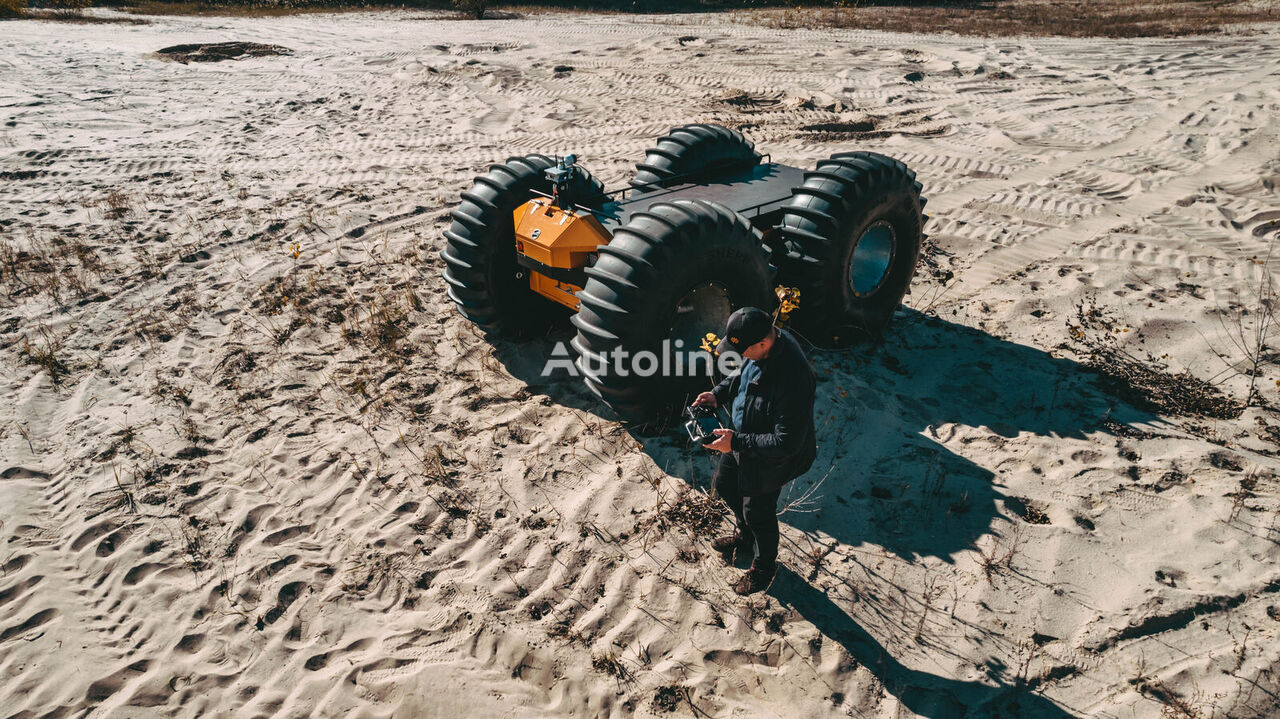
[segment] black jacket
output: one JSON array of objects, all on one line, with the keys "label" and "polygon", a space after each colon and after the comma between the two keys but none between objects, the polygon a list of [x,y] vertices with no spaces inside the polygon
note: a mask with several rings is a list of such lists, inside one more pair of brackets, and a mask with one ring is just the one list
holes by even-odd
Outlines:
[{"label": "black jacket", "polygon": [[[751,496],[776,491],[789,481],[807,471],[816,457],[816,442],[813,415],[816,383],[812,368],[796,340],[784,330],[779,330],[777,339],[768,357],[759,363],[761,374],[748,385],[742,427],[736,427],[731,447],[739,462],[739,489],[744,495]],[[730,410],[738,392],[740,373],[734,373],[719,383],[713,391],[719,406]]]}]

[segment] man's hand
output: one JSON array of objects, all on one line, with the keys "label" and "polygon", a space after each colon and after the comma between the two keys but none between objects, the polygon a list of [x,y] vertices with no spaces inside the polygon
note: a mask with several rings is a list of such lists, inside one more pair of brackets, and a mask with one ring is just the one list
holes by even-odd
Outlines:
[{"label": "man's hand", "polygon": [[713,393],[708,391],[709,392],[703,392],[696,397],[692,405],[693,407],[707,406],[713,408],[717,407],[718,404]]},{"label": "man's hand", "polygon": [[731,451],[731,442],[735,432],[731,429],[719,428],[711,431],[718,437],[713,442],[703,445],[705,448],[723,453],[727,453]]}]

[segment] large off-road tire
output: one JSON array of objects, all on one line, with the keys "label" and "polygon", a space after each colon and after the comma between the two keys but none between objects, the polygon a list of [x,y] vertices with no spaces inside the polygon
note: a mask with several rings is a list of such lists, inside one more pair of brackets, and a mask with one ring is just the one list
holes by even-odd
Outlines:
[{"label": "large off-road tire", "polygon": [[644,160],[637,164],[637,174],[629,183],[642,192],[680,183],[706,181],[729,172],[740,171],[758,164],[763,156],[754,150],[754,143],[746,139],[741,132],[713,124],[691,124],[671,129],[669,134],[658,139],[656,146],[648,150]]},{"label": "large off-road tire", "polygon": [[[565,315],[567,310],[530,290],[527,270],[516,264],[514,210],[540,192],[548,195],[553,187],[544,172],[556,162],[543,154],[509,158],[505,163],[492,165],[487,173],[476,178],[472,187],[463,193],[460,205],[450,213],[454,221],[445,233],[446,244],[440,255],[447,265],[444,274],[448,293],[464,316],[487,331],[516,337],[527,336],[544,330],[555,317]],[[599,208],[605,202],[603,185],[580,168],[577,176],[561,199],[584,207]]]},{"label": "large off-road tire", "polygon": [[[658,203],[632,217],[601,250],[597,263],[587,270],[588,282],[578,295],[582,306],[572,321],[579,331],[572,344],[578,353],[578,366],[589,389],[626,421],[652,426],[665,418],[665,413],[690,395],[710,388],[711,372],[683,378],[659,375],[643,377],[629,370],[623,375],[611,367],[600,368],[599,359],[621,349],[633,354],[647,350],[662,358],[663,341],[671,339],[672,350],[696,352],[706,332],[722,333],[727,316],[738,307],[755,306],[771,311],[776,302],[772,289],[772,269],[758,231],[744,218],[723,205],[696,200],[681,200],[670,203]],[[704,360],[698,369],[710,369]],[[673,357],[668,367],[678,366]]]},{"label": "large off-road tire", "polygon": [[841,345],[861,339],[878,338],[890,322],[911,282],[921,247],[924,203],[915,174],[900,161],[876,153],[859,151],[834,155],[806,174],[804,183],[795,189],[776,232],[785,242],[787,256],[780,270],[779,282],[801,288],[800,306],[792,318],[792,325],[806,338],[818,345]]}]

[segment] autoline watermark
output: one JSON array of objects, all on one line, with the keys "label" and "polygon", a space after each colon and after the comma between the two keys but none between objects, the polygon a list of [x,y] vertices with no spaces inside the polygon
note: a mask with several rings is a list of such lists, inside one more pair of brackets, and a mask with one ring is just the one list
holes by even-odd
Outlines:
[{"label": "autoline watermark", "polygon": [[556,343],[541,371],[541,376],[549,378],[561,371],[571,377],[579,377],[584,373],[596,377],[604,375],[646,377],[693,377],[710,376],[714,367],[719,375],[729,375],[741,365],[741,358],[736,352],[728,351],[716,356],[702,349],[686,350],[684,340],[663,340],[660,350],[644,350],[632,352],[620,347],[603,353],[585,353],[578,355],[563,341]]}]

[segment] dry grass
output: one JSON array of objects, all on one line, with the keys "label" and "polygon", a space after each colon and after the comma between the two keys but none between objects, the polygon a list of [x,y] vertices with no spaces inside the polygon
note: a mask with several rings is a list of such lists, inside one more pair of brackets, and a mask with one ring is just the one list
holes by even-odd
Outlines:
[{"label": "dry grass", "polygon": [[835,7],[803,7],[735,12],[735,17],[741,22],[777,28],[853,28],[903,32],[948,32],[969,36],[1046,36],[1123,38],[1140,37],[1172,37],[1223,32],[1256,23],[1280,21],[1280,1],[1240,2],[1221,0],[1159,0],[1155,2],[1128,2],[1124,0],[1014,0],[1007,2],[958,3],[952,6],[891,4],[860,6],[856,3],[841,3]]},{"label": "dry grass", "polygon": [[409,313],[416,305],[421,306],[417,296],[410,292],[386,295],[380,292],[362,304],[353,303],[341,322],[341,331],[345,340],[353,347],[364,346],[377,355],[392,360],[398,360],[406,358],[414,353],[416,347],[405,341],[412,326]]},{"label": "dry grass", "polygon": [[662,522],[684,527],[697,536],[712,536],[721,525],[724,515],[724,506],[722,502],[700,491],[686,490],[677,497],[674,502],[667,504],[660,513]]},{"label": "dry grass", "polygon": [[19,18],[25,15],[27,8],[27,4],[26,0],[0,0],[0,18]]},{"label": "dry grass", "polygon": [[1022,536],[1020,530],[1015,529],[1010,537],[1005,542],[993,535],[988,547],[984,549],[975,545],[974,549],[978,552],[978,561],[987,582],[991,583],[996,575],[1005,572],[1011,572],[1013,568],[1013,563],[1022,545]]},{"label": "dry grass", "polygon": [[1149,675],[1140,667],[1138,676],[1129,680],[1129,684],[1143,696],[1161,705],[1160,715],[1161,719],[1202,719],[1206,716],[1199,705],[1203,699],[1203,692],[1194,691],[1191,699],[1185,698],[1159,678]]},{"label": "dry grass", "polygon": [[271,6],[217,2],[161,2],[154,0],[148,0],[122,8],[125,12],[146,15],[261,17],[276,17],[303,14],[365,12],[378,9],[366,6],[341,4],[325,5],[321,4],[300,6],[296,5],[275,5]]},{"label": "dry grass", "polygon": [[1078,305],[1075,318],[1067,322],[1068,333],[1076,351],[1082,358],[1085,366],[1097,373],[1100,386],[1106,391],[1137,408],[1160,414],[1231,419],[1239,417],[1245,406],[1226,395],[1217,387],[1184,371],[1174,374],[1162,360],[1149,354],[1144,358],[1132,353],[1119,338],[1132,330],[1106,310],[1099,307],[1093,298]]},{"label": "dry grass", "polygon": [[1242,475],[1239,480],[1237,489],[1225,495],[1233,499],[1227,523],[1234,523],[1246,507],[1246,500],[1256,497],[1254,491],[1257,487],[1258,481],[1258,470],[1254,468]]},{"label": "dry grass", "polygon": [[63,378],[70,373],[70,368],[64,357],[62,339],[57,337],[47,328],[40,328],[34,338],[24,338],[20,350],[21,355],[27,363],[39,367],[48,373],[51,383],[56,387],[60,385]]},{"label": "dry grass", "polygon": [[81,299],[97,292],[97,285],[110,267],[97,250],[79,238],[70,238],[56,235],[51,237],[39,236],[30,237],[25,243],[7,239],[0,241],[0,289],[7,298],[16,300],[42,294],[60,304],[73,299]]},{"label": "dry grass", "polygon": [[[1164,37],[1225,32],[1260,22],[1280,22],[1280,0],[1164,0],[1129,2],[1122,0],[993,0],[986,2],[939,2],[866,3],[846,0],[818,5],[813,3],[781,8],[732,10],[732,17],[740,23],[787,29],[852,28],[904,32],[947,32],[972,36]],[[285,2],[269,5],[258,2],[165,2],[149,0],[123,8],[136,14],[259,17],[398,9],[405,6],[367,6],[322,2]],[[707,11],[707,6],[699,3],[670,3],[596,2],[570,5],[566,3],[522,3],[511,7],[516,13],[488,9],[485,18],[519,17],[519,11],[608,13],[633,12],[638,9],[665,12]],[[407,7],[444,10],[450,6],[444,2],[410,2]],[[474,11],[445,13],[461,20],[474,17]],[[724,2],[716,4],[722,9],[736,3]],[[0,0],[0,6],[22,0]]]},{"label": "dry grass", "polygon": [[610,651],[606,654],[592,656],[592,662],[593,668],[615,678],[620,685],[624,683],[629,684],[634,682],[634,674],[623,664],[621,660],[614,652]]}]

